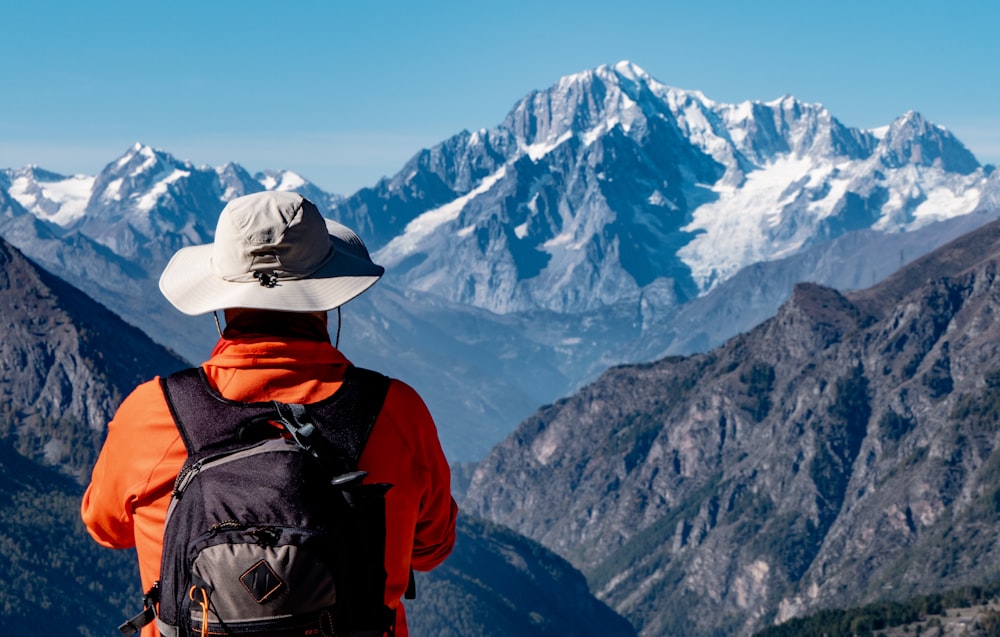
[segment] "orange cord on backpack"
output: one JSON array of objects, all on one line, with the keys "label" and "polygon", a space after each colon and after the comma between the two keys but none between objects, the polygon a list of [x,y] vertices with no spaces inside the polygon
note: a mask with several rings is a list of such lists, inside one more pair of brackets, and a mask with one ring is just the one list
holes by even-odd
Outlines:
[{"label": "orange cord on backpack", "polygon": [[[201,637],[208,637],[209,607],[209,603],[207,591],[202,587],[192,586],[189,592],[189,599],[199,604],[201,607],[203,615],[201,630]],[[195,597],[195,592],[200,590],[202,599],[198,601]]]}]

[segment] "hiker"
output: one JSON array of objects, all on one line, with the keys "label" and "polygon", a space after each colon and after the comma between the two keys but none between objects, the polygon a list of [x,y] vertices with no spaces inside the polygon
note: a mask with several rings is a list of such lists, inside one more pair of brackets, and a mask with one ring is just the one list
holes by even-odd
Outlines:
[{"label": "hiker", "polygon": [[[232,199],[220,214],[214,243],[183,248],[169,262],[160,278],[160,290],[177,309],[190,316],[225,311],[224,331],[215,314],[220,337],[209,359],[200,366],[211,390],[231,402],[261,404],[270,401],[309,405],[335,395],[352,365],[330,340],[326,313],[357,297],[378,281],[384,270],[372,262],[363,243],[349,228],[322,218],[316,206],[296,193],[263,192]],[[401,599],[412,583],[412,570],[427,571],[441,564],[454,545],[457,507],[450,494],[450,473],[431,417],[419,395],[402,381],[392,379],[357,464],[366,482],[392,485],[385,494],[384,604],[396,613],[390,632],[399,637],[408,635]],[[165,521],[177,477],[189,454],[159,377],[140,385],[123,401],[112,421],[82,502],[81,514],[89,532],[98,543],[109,548],[136,548],[143,591],[149,591],[160,578]],[[143,637],[158,635],[155,621],[142,628]],[[198,428],[187,416],[187,430]],[[274,425],[279,442],[282,432]]]}]

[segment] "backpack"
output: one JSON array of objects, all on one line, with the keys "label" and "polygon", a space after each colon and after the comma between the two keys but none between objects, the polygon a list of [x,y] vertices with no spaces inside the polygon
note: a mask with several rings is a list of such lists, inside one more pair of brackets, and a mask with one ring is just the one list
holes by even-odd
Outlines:
[{"label": "backpack", "polygon": [[245,403],[227,400],[209,385],[202,368],[186,369],[161,380],[164,394],[189,455],[175,482],[165,524],[160,582],[146,595],[144,612],[119,628],[126,637],[154,618],[163,637],[186,637],[194,635],[373,637],[393,632],[396,612],[384,604],[385,496],[390,484],[364,484],[357,463],[386,395],[390,379],[376,372],[349,366],[341,387],[330,397],[308,406],[275,402]]}]

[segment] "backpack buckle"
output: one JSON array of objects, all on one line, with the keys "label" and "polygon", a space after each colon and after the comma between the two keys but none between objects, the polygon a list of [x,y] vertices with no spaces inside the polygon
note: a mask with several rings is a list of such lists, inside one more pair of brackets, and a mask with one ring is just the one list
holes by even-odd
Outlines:
[{"label": "backpack buckle", "polygon": [[331,472],[335,475],[329,480],[332,486],[340,488],[360,483],[367,476],[367,472],[355,470],[351,470],[351,466],[342,455],[332,453],[331,449],[324,447],[325,440],[319,433],[317,428],[309,419],[305,406],[300,404],[287,404],[273,401],[283,426],[290,434],[295,443],[302,449],[328,466],[338,468],[341,472],[336,469]]},{"label": "backpack buckle", "polygon": [[309,420],[304,406],[300,404],[287,404],[273,401],[283,426],[291,435],[296,444],[312,455],[318,458],[320,454],[315,447],[315,436],[318,430]]},{"label": "backpack buckle", "polygon": [[139,632],[156,618],[155,604],[159,601],[159,582],[157,582],[144,594],[143,601],[143,611],[117,627],[123,637],[130,637]]}]

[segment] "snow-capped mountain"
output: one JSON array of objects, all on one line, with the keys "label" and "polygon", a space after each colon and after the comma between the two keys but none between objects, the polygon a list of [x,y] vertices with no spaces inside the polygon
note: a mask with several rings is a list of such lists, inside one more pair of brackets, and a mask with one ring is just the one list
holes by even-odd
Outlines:
[{"label": "snow-capped mountain", "polygon": [[497,128],[461,134],[416,157],[397,175],[338,204],[336,213],[346,218],[365,211],[374,226],[390,229],[376,234],[377,259],[401,274],[405,285],[502,313],[543,308],[564,313],[592,310],[636,296],[653,283],[669,292],[681,304],[712,289],[749,264],[790,256],[810,245],[864,227],[894,233],[975,210],[997,183],[951,133],[911,111],[878,131],[846,128],[821,105],[804,103],[789,96],[768,103],[717,104],[700,93],[664,86],[634,64],[623,62],[564,78],[551,88],[524,97]]},{"label": "snow-capped mountain", "polygon": [[78,175],[71,177],[67,177],[41,169],[36,166],[29,166],[21,169],[4,171],[3,180],[10,195],[24,206],[31,209],[38,218],[62,226],[70,226],[83,216],[95,180],[93,176]]},{"label": "snow-capped mountain", "polygon": [[40,264],[119,313],[127,321],[146,330],[156,340],[195,362],[203,359],[216,328],[181,316],[157,293],[157,279],[169,257],[180,247],[211,241],[220,209],[233,197],[267,189],[294,190],[310,194],[319,205],[328,209],[339,197],[326,193],[300,176],[288,171],[271,171],[252,176],[235,162],[218,167],[196,166],[191,162],[179,160],[165,151],[137,143],[95,176],[63,176],[34,167],[0,170],[0,235]]},{"label": "snow-capped mountain", "polygon": [[[251,175],[238,164],[204,167],[138,143],[94,176],[62,176],[34,167],[0,170],[0,236],[193,362],[203,360],[216,335],[212,318],[180,316],[156,291],[156,279],[169,256],[180,246],[211,240],[219,210],[233,197],[265,189],[301,191],[332,217],[356,229],[388,272],[381,284],[345,312],[346,348],[356,363],[380,368],[417,385],[437,415],[450,458],[477,459],[536,407],[573,391],[609,366],[712,347],[772,314],[799,279],[834,285],[850,280],[870,285],[955,234],[937,234],[934,223],[969,218],[966,229],[992,217],[968,212],[1000,206],[1000,172],[980,164],[948,131],[911,112],[876,130],[849,129],[823,107],[786,96],[772,102],[716,103],[700,93],[664,86],[632,63],[624,62],[565,77],[550,88],[524,96],[497,127],[461,133],[415,155],[398,173],[344,199],[325,192],[294,173],[272,170]],[[892,249],[878,261],[853,259],[861,244],[878,254],[881,238],[920,233],[920,239],[906,242],[905,261]],[[767,294],[741,289],[760,276],[737,274],[770,263]],[[860,232],[863,238],[841,243],[832,240]]]},{"label": "snow-capped mountain", "polygon": [[238,196],[267,189],[307,192],[314,197],[319,205],[328,206],[337,199],[294,173],[287,171],[272,171],[252,176],[238,164],[230,163],[217,168],[199,166],[177,159],[165,151],[137,143],[116,160],[110,163],[96,176],[63,176],[33,167],[4,171],[10,196],[36,216],[68,232],[77,231],[107,247],[120,256],[156,267],[179,246],[211,241],[219,211],[226,201]]}]

